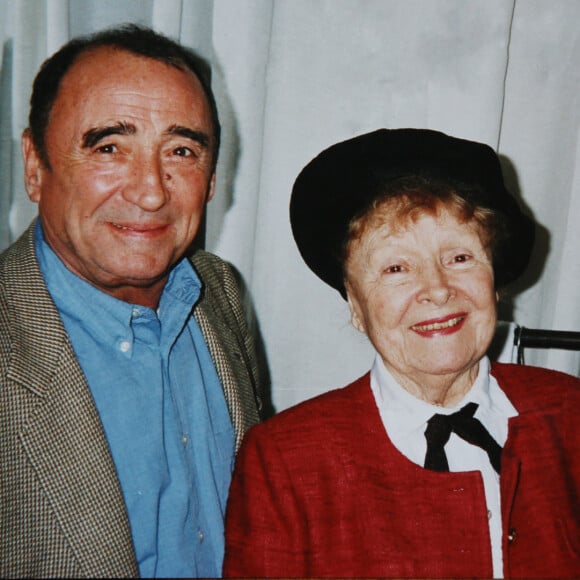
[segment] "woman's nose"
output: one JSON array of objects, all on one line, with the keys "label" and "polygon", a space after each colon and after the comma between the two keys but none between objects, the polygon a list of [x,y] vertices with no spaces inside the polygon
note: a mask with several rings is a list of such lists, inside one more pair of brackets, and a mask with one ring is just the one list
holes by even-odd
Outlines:
[{"label": "woman's nose", "polygon": [[422,274],[422,284],[418,298],[422,301],[429,301],[437,305],[445,305],[451,297],[455,295],[455,290],[449,278],[449,275],[441,265],[438,264],[428,268],[425,268]]},{"label": "woman's nose", "polygon": [[124,195],[125,199],[138,206],[145,211],[157,211],[166,204],[168,198],[167,183],[171,178],[163,169],[161,162],[153,155],[143,155],[134,161],[131,171],[131,177],[128,183],[124,189]]}]

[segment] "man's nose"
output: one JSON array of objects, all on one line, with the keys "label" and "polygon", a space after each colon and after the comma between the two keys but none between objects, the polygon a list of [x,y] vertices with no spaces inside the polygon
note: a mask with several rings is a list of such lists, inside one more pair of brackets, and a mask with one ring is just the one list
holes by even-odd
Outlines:
[{"label": "man's nose", "polygon": [[168,193],[167,184],[171,177],[164,169],[159,159],[154,154],[144,154],[135,159],[131,171],[131,176],[128,183],[124,189],[124,198],[144,210],[152,212],[160,209],[164,206],[168,199]]}]

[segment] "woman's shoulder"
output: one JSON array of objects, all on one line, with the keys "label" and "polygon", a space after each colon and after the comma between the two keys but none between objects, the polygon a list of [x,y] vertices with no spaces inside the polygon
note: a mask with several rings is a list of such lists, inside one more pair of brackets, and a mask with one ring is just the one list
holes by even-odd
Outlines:
[{"label": "woman's shoulder", "polygon": [[491,370],[492,375],[497,379],[499,385],[513,402],[518,410],[523,406],[537,409],[542,405],[559,405],[573,401],[580,401],[580,378],[558,371],[541,367],[501,363],[493,363]]},{"label": "woman's shoulder", "polygon": [[361,445],[364,450],[375,450],[377,445],[384,437],[384,431],[370,386],[369,372],[356,381],[342,388],[332,390],[282,411],[262,423],[251,427],[245,436],[237,459],[245,463],[258,460],[270,465],[283,464],[288,473],[299,473],[300,481],[306,481],[311,475],[315,480],[323,473],[332,472],[338,462],[349,461],[360,453]]},{"label": "woman's shoulder", "polygon": [[502,378],[511,382],[525,382],[530,381],[533,383],[537,383],[558,385],[576,387],[580,387],[580,378],[574,376],[563,372],[546,368],[533,366],[496,362],[492,364],[491,373],[498,378]]},{"label": "woman's shoulder", "polygon": [[358,379],[344,387],[331,390],[281,411],[254,428],[256,431],[266,432],[270,435],[284,433],[292,431],[317,430],[358,421],[361,414],[367,413],[370,406],[374,405],[374,400],[370,387],[370,373],[367,373]]}]

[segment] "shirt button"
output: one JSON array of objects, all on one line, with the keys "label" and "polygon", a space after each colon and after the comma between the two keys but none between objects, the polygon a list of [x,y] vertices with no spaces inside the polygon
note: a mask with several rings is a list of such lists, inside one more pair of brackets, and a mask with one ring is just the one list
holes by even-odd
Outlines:
[{"label": "shirt button", "polygon": [[202,543],[204,540],[204,534],[202,530],[200,528],[198,531],[198,538],[200,543]]},{"label": "shirt button", "polygon": [[186,446],[188,442],[188,438],[187,434],[183,434],[182,437],[182,442],[184,446]]},{"label": "shirt button", "polygon": [[135,318],[139,317],[140,315],[141,314],[139,309],[137,308],[133,308],[132,312],[132,316]]},{"label": "shirt button", "polygon": [[488,517],[488,520],[491,520],[492,518],[492,511],[490,510],[489,509],[487,513]]},{"label": "shirt button", "polygon": [[508,543],[510,543],[510,544],[515,542],[517,534],[517,532],[515,528],[511,528],[508,532],[508,537],[507,535]]},{"label": "shirt button", "polygon": [[121,341],[119,345],[119,349],[122,350],[120,351],[125,353],[127,352],[131,349],[131,345],[130,342],[126,341]]}]

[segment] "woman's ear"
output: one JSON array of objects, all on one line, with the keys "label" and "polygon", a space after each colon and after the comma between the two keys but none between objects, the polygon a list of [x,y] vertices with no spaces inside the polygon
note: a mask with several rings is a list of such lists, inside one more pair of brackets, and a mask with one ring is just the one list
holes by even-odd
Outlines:
[{"label": "woman's ear", "polygon": [[26,129],[23,134],[21,143],[21,147],[24,164],[24,177],[25,185],[29,198],[33,202],[38,203],[40,200],[42,187],[41,186],[43,173],[46,169],[35,147],[30,130]]},{"label": "woman's ear", "polygon": [[362,333],[366,334],[366,328],[363,321],[363,318],[360,311],[360,307],[356,298],[353,294],[350,288],[346,285],[347,300],[350,312],[351,318],[351,322],[355,329]]}]

